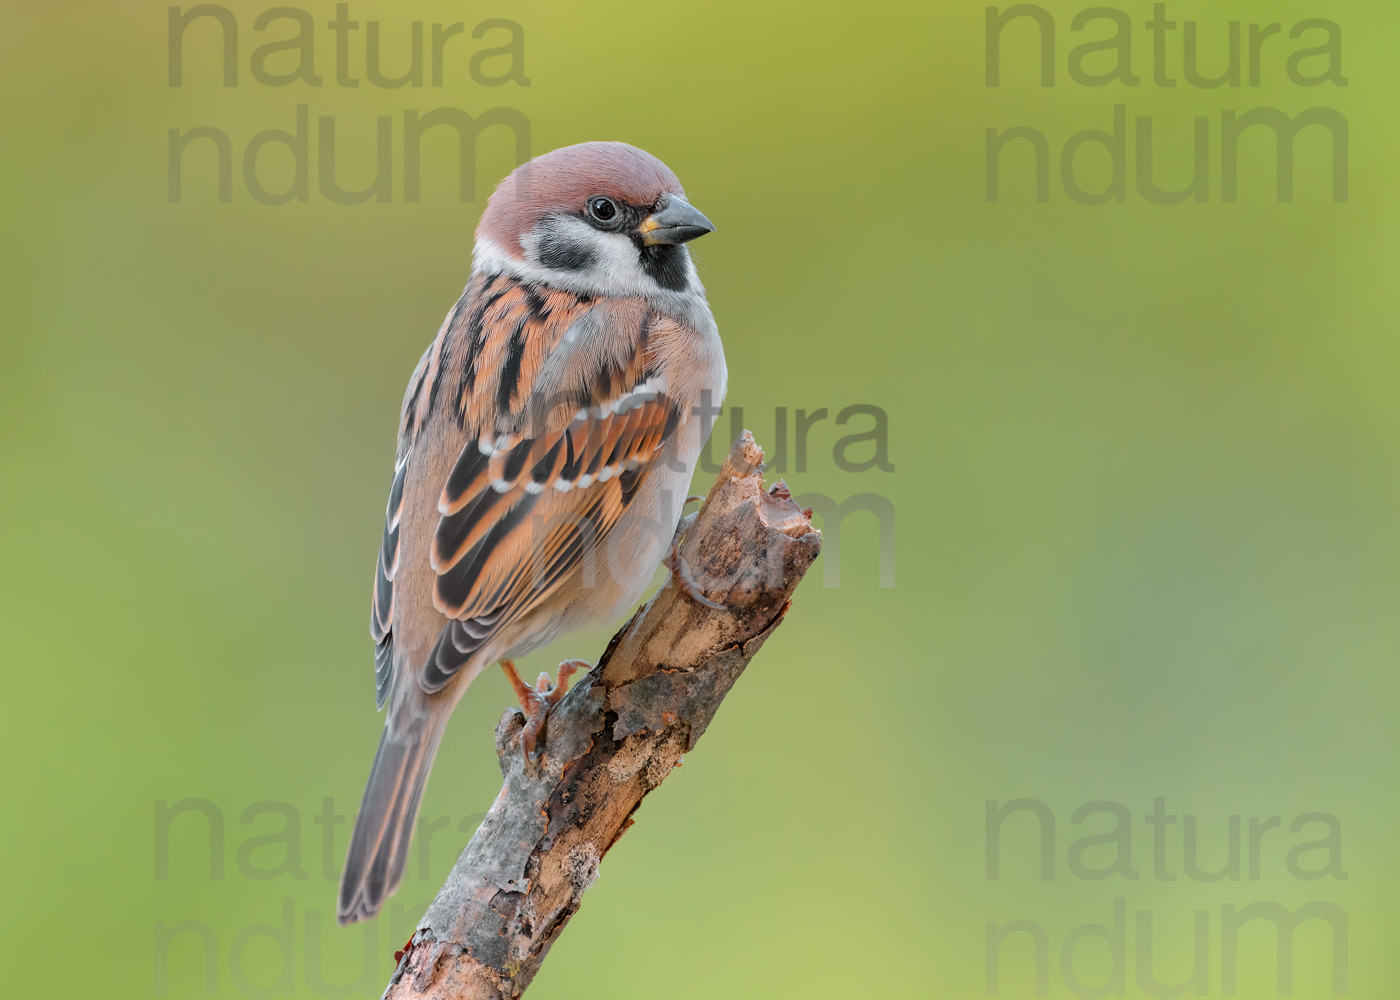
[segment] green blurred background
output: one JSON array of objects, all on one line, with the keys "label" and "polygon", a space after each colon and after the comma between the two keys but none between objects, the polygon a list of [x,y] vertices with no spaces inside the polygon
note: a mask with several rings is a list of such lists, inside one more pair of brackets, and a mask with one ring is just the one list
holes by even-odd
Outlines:
[{"label": "green blurred background", "polygon": [[[882,586],[877,518],[857,512],[840,525],[839,587],[817,571],[684,768],[647,802],[543,968],[531,997],[977,997],[988,993],[987,926],[1033,920],[1048,940],[1050,997],[1086,995],[1114,971],[1104,942],[1083,941],[1067,974],[1060,948],[1126,900],[1125,995],[1142,997],[1139,910],[1152,919],[1151,972],[1166,984],[1191,976],[1193,913],[1207,913],[1206,994],[1225,994],[1223,907],[1327,901],[1344,913],[1350,995],[1400,997],[1395,847],[1400,570],[1400,354],[1397,337],[1394,7],[1378,3],[1168,4],[1168,16],[1198,22],[1204,70],[1223,68],[1228,20],[1280,22],[1255,87],[1152,87],[1147,3],[1130,5],[1141,86],[1080,87],[1067,77],[1068,49],[1108,28],[1071,29],[1078,3],[1047,4],[1059,32],[1056,87],[1041,88],[1028,21],[1006,32],[1001,87],[985,86],[983,5],[354,2],[349,87],[337,83],[331,4],[310,5],[319,86],[258,84],[249,69],[255,47],[295,33],[288,19],[257,31],[262,4],[237,3],[238,86],[223,86],[213,19],[188,29],[183,86],[171,87],[164,3],[7,4],[0,48],[4,111],[0,440],[6,688],[0,736],[6,767],[4,963],[15,996],[92,993],[106,997],[377,996],[417,918],[499,786],[490,733],[510,694],[489,672],[457,709],[419,821],[439,826],[388,912],[366,929],[334,926],[334,880],[377,737],[366,610],[401,395],[408,373],[465,281],[480,200],[459,199],[454,142],[425,140],[422,199],[403,197],[403,113],[512,107],[528,117],[532,153],[591,138],[624,138],[666,159],[720,229],[696,249],[729,355],[731,403],[771,452],[785,436],[794,491],[887,497],[895,512],[893,586]],[[1049,202],[1034,201],[1027,153],[1007,151],[999,202],[985,197],[984,130],[1035,126],[1057,156],[1072,131],[1110,128],[1114,103],[1154,120],[1159,184],[1186,183],[1192,118],[1257,107],[1337,109],[1350,122],[1350,201],[1333,202],[1325,132],[1299,137],[1296,201],[1279,204],[1267,134],[1243,142],[1239,202],[1222,203],[1215,144],[1209,201],[1164,207],[1132,193],[1121,204],[1077,205],[1053,173]],[[250,195],[240,161],[255,132],[295,127],[297,105],[335,121],[340,184],[370,183],[376,116],[392,121],[392,198],[347,206],[322,196],[313,137],[308,200],[270,207]],[[445,50],[442,85],[385,89],[365,81],[365,22],[379,21],[387,73],[406,70],[412,21],[466,24]],[[795,410],[882,407],[893,470],[841,471],[833,451],[870,419],[817,423],[796,469]],[[1113,829],[1106,813],[1073,823],[1076,808],[1099,800],[1129,811],[1136,878],[1077,879],[1067,867],[1075,838]],[[1295,86],[1285,75],[1289,27],[1313,16],[1341,23],[1346,85]],[[1149,814],[1157,797],[1179,818],[1165,839],[1168,868],[1180,874],[1189,815],[1204,869],[1227,864],[1231,816],[1242,817],[1240,878],[1155,878]],[[987,801],[1040,800],[1055,819],[1055,879],[1041,879],[1035,822],[1020,813],[1003,827],[1000,879],[986,877]],[[219,202],[210,144],[189,149],[181,202],[169,200],[168,130],[221,128],[233,147],[232,199]],[[473,81],[468,60],[508,36],[471,30],[492,17],[524,27],[524,84]],[[1331,996],[1335,955],[1326,924],[1300,928],[1290,956],[1297,996]],[[1326,832],[1289,823],[1312,812],[1337,817],[1341,877],[1295,878],[1287,851]],[[1275,997],[1275,943],[1266,923],[1240,932],[1237,995]],[[1021,933],[994,954],[1002,997],[1035,995],[1031,937]],[[481,195],[516,162],[511,133],[497,127],[477,145]],[[601,650],[602,628],[532,657],[528,670]],[[201,800],[224,832],[217,856],[200,812],[157,819],[181,800]],[[292,178],[286,152],[268,147],[259,174],[276,191]],[[1281,816],[1250,875],[1249,820]],[[1086,150],[1080,178],[1091,189],[1107,178]],[[1325,869],[1326,849],[1298,858],[1299,869]],[[324,800],[342,817],[325,847]],[[1099,845],[1082,860],[1106,868],[1115,850]],[[505,76],[510,59],[497,56],[478,75]],[[1180,31],[1167,63],[1181,77]]]}]

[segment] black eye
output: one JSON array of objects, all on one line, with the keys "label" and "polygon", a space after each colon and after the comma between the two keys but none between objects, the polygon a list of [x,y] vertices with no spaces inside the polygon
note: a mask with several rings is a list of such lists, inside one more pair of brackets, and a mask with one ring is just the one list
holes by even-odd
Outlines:
[{"label": "black eye", "polygon": [[603,196],[597,196],[588,201],[588,211],[593,218],[600,222],[610,222],[617,217],[617,206],[611,199]]}]

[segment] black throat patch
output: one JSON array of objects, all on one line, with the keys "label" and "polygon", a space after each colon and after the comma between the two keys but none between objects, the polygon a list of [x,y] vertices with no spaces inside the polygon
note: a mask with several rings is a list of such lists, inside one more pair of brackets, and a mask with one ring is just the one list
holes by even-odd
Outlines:
[{"label": "black throat patch", "polygon": [[688,285],[687,265],[688,261],[688,252],[684,246],[667,244],[646,245],[638,238],[642,268],[660,287],[672,291],[684,291]]}]

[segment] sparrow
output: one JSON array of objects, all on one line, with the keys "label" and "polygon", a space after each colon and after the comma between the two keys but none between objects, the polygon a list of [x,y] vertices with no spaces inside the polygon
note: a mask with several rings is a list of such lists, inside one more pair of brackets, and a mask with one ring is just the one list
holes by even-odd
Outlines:
[{"label": "sparrow", "polygon": [[467,285],[414,370],[402,403],[394,467],[371,599],[377,709],[387,708],[385,725],[352,834],[336,907],[342,925],[371,918],[400,884],[425,783],[450,713],[485,665],[500,662],[526,715],[521,747],[528,765],[547,713],[583,661],[561,663],[557,685],[544,673],[533,689],[518,676],[513,661],[581,625],[615,618],[636,603],[660,562],[669,564],[681,590],[707,605],[680,561],[677,547],[689,483],[727,379],[722,343],[686,243],[715,229],[687,200],[676,175],[652,154],[620,142],[588,142],[551,151],[517,168],[495,188],[479,221]]}]

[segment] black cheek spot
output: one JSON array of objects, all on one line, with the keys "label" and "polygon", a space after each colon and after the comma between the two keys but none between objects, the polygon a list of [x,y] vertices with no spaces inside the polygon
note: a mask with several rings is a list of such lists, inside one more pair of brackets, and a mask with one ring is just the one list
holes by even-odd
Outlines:
[{"label": "black cheek spot", "polygon": [[594,263],[596,258],[591,248],[578,244],[555,240],[543,241],[539,251],[539,261],[542,266],[555,270],[576,271],[590,268]]}]

